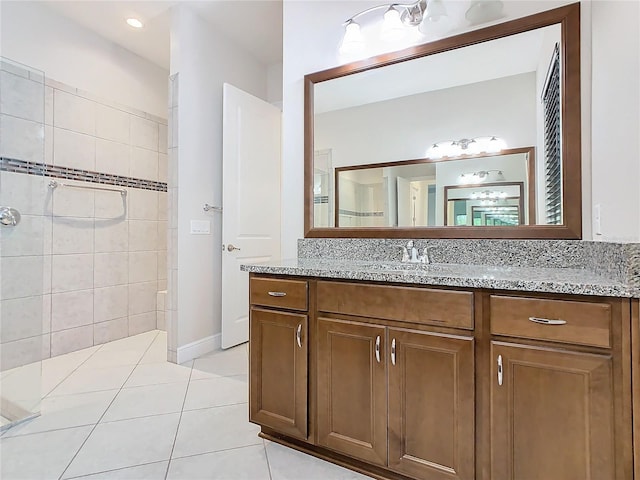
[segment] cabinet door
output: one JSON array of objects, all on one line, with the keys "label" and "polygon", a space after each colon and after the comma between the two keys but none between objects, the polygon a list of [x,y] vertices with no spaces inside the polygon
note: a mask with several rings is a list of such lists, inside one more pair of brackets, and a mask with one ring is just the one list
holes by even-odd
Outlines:
[{"label": "cabinet door", "polygon": [[318,443],[322,445],[348,455],[379,465],[387,465],[387,418],[386,369],[383,349],[385,344],[385,327],[323,318],[318,318],[317,407]]},{"label": "cabinet door", "polygon": [[252,308],[250,322],[250,421],[269,427],[282,433],[303,439],[307,439],[307,353],[308,349],[307,334],[307,315],[297,314]]},{"label": "cabinet door", "polygon": [[[511,344],[492,342],[491,430],[492,470],[491,478],[510,480],[613,480],[615,476],[613,383],[611,356],[576,353]],[[499,380],[499,359],[502,366],[502,380]]]},{"label": "cabinet door", "polygon": [[389,362],[389,467],[414,478],[427,479],[457,479],[474,480],[474,338],[434,334],[389,328]]}]

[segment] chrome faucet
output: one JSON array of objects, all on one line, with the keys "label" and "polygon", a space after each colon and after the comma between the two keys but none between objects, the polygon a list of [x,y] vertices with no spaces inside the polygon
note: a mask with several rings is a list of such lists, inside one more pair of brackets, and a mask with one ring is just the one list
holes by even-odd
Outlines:
[{"label": "chrome faucet", "polygon": [[429,251],[432,247],[428,246],[424,248],[423,253],[423,254],[418,257],[418,261],[421,263],[429,264],[433,263],[433,261],[429,253]]},{"label": "chrome faucet", "polygon": [[406,263],[417,263],[421,262],[420,258],[418,255],[418,251],[414,244],[413,240],[410,240],[407,245],[402,247],[402,257],[401,262]]}]

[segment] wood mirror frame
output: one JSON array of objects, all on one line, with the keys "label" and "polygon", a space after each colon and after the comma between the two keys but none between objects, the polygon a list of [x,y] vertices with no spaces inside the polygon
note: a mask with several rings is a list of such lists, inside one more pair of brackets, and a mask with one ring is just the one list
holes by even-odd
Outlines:
[{"label": "wood mirror frame", "polygon": [[[306,75],[304,81],[304,234],[306,238],[490,238],[517,239],[582,239],[581,156],[580,29],[580,4],[576,3],[543,12],[398,51],[362,60],[326,70]],[[559,23],[561,27],[562,99],[561,104],[563,124],[562,135],[562,165],[563,225],[534,225],[478,227],[468,226],[421,227],[359,227],[355,228],[337,227],[314,228],[314,164],[314,84],[320,82],[361,72],[512,35],[548,26]],[[544,157],[540,152],[538,159]]]}]

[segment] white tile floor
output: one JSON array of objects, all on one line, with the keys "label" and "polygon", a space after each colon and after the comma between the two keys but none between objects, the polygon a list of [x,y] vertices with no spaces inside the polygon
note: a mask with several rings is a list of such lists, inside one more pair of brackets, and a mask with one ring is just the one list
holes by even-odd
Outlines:
[{"label": "white tile floor", "polygon": [[0,441],[0,476],[3,480],[68,479],[145,479],[350,480],[369,478],[329,463],[259,438],[258,427],[248,422],[247,345],[205,356],[182,366],[166,362],[166,334],[157,330],[132,337],[42,361],[43,402],[41,416],[4,432]]}]

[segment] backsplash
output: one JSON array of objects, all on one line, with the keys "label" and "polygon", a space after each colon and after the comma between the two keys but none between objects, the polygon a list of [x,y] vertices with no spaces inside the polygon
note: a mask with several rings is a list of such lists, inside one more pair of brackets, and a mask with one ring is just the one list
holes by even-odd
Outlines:
[{"label": "backsplash", "polygon": [[[434,263],[551,268],[567,268],[582,269],[598,272],[635,286],[640,286],[640,243],[615,243],[569,240],[516,240],[456,239],[414,239],[415,246],[421,251],[427,246],[431,247],[430,254]],[[409,239],[335,239],[310,238],[298,240],[298,258],[329,258],[378,261],[401,260],[401,247],[406,245]]]}]

